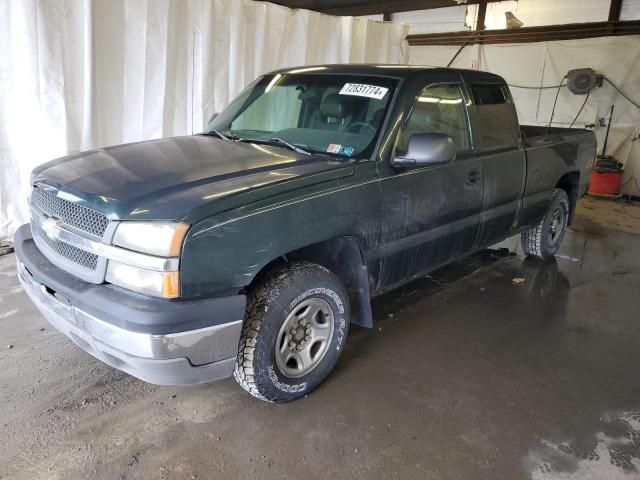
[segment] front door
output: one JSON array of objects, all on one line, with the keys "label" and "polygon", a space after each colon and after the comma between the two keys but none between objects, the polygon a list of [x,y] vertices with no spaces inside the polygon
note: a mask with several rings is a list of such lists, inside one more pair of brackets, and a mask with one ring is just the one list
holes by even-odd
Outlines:
[{"label": "front door", "polygon": [[446,133],[452,137],[457,147],[456,160],[445,164],[399,168],[395,168],[388,162],[380,166],[381,204],[381,244],[382,248],[379,290],[387,290],[418,276],[471,250],[475,244],[482,205],[483,183],[483,161],[473,153],[470,135],[465,96],[460,81],[456,80],[418,85],[415,100],[401,127],[391,159],[395,157],[396,153],[405,151],[411,135],[417,133]]}]

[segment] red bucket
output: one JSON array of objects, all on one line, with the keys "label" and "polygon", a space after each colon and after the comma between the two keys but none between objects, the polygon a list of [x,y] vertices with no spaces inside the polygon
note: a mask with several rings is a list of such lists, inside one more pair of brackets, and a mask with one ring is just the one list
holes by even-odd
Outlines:
[{"label": "red bucket", "polygon": [[593,171],[591,174],[589,193],[599,195],[617,195],[619,190],[622,176],[622,172],[601,172]]}]

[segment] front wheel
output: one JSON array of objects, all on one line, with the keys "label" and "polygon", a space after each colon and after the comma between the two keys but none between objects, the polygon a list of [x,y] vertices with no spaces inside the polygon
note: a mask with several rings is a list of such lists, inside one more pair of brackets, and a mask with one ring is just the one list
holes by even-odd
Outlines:
[{"label": "front wheel", "polygon": [[307,262],[296,262],[273,270],[249,295],[245,322],[243,328],[234,373],[235,380],[248,392],[255,397],[272,402],[286,402],[294,400],[310,392],[322,382],[335,366],[346,340],[349,324],[349,304],[346,290],[338,278],[324,267]]},{"label": "front wheel", "polygon": [[522,248],[525,254],[540,258],[551,258],[557,253],[565,234],[568,223],[570,207],[567,193],[561,189],[554,189],[549,207],[545,215],[536,226],[522,232],[521,237]]}]

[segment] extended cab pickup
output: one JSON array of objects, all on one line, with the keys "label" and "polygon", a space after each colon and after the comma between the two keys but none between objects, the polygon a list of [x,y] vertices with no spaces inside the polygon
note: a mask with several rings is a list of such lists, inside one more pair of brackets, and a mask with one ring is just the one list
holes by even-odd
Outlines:
[{"label": "extended cab pickup", "polygon": [[596,150],[594,134],[586,130],[519,126],[513,101],[504,79],[494,74],[453,69],[394,66],[342,65],[285,69],[260,77],[211,122],[203,134],[121,145],[67,156],[37,167],[32,174],[31,223],[17,230],[15,241],[20,281],[35,304],[55,327],[96,358],[146,381],[159,384],[196,384],[234,375],[240,385],[257,398],[281,403],[307,394],[330,373],[344,347],[350,323],[372,327],[370,299],[456,259],[521,232],[524,252],[540,257],[553,257],[573,216],[577,199],[585,193]]}]

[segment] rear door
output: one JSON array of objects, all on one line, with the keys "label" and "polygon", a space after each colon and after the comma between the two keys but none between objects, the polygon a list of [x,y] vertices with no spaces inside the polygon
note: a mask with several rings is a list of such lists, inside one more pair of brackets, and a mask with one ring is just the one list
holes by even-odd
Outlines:
[{"label": "rear door", "polygon": [[[449,71],[436,81],[430,76],[414,85],[413,95],[409,95],[399,134],[389,160],[380,163],[382,239],[383,257],[380,279],[380,287],[385,290],[420,275],[472,249],[477,235],[479,217],[482,207],[482,162],[473,152],[466,105],[468,101],[459,74]],[[457,159],[446,164],[400,168],[394,168],[390,162],[397,152],[405,151],[410,135],[421,132],[434,133],[446,133],[452,137],[457,147]]]},{"label": "rear door", "polygon": [[517,224],[526,174],[526,155],[521,142],[519,125],[513,101],[506,85],[501,83],[476,83],[470,80],[468,87],[472,101],[471,112],[476,149],[481,157],[484,177],[481,221],[475,246],[479,248],[487,246],[506,238]]}]

